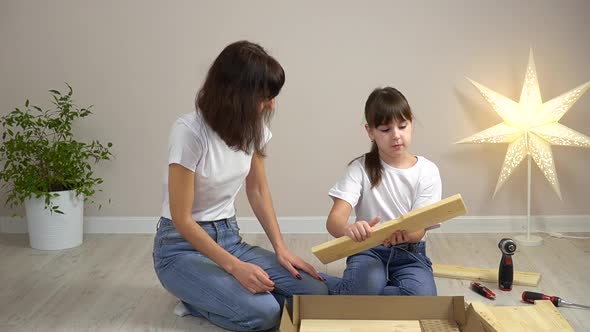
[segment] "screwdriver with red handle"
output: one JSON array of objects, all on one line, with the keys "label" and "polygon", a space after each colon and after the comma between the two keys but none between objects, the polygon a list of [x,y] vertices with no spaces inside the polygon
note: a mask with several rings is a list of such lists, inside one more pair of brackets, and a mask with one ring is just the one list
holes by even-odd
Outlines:
[{"label": "screwdriver with red handle", "polygon": [[557,308],[562,305],[578,307],[588,309],[590,309],[590,306],[583,305],[574,303],[564,300],[559,297],[555,296],[551,296],[536,292],[524,291],[522,294],[522,300],[529,303],[534,303],[535,300],[548,300],[552,302]]}]

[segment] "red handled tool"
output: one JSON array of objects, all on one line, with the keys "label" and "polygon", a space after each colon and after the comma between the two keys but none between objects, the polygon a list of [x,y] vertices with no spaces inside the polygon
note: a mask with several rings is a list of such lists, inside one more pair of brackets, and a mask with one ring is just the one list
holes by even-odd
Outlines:
[{"label": "red handled tool", "polygon": [[550,296],[540,293],[533,292],[527,291],[522,292],[522,300],[529,303],[534,303],[535,300],[549,300],[557,307],[564,305],[569,306],[573,306],[588,309],[590,309],[590,306],[583,305],[570,302],[562,299],[556,296]]},{"label": "red handled tool", "polygon": [[496,295],[488,288],[482,285],[478,282],[472,282],[471,285],[471,289],[475,291],[477,293],[489,299],[494,300],[495,300]]},{"label": "red handled tool", "polygon": [[502,253],[501,261],[500,261],[498,277],[499,289],[505,291],[509,291],[512,289],[513,279],[513,269],[514,271],[512,256],[516,250],[516,246],[515,242],[511,239],[507,238],[503,238],[498,245]]}]

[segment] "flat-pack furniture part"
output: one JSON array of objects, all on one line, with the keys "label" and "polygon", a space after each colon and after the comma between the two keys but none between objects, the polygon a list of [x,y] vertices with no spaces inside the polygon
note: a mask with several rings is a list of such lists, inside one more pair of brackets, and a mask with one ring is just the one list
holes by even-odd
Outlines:
[{"label": "flat-pack furniture part", "polygon": [[[498,268],[492,269],[459,266],[457,265],[450,265],[433,263],[432,267],[435,278],[436,277],[459,279],[464,279],[478,281],[492,282],[497,283],[498,281]],[[513,285],[534,286],[538,286],[541,278],[541,274],[533,272],[514,271],[513,280]]]},{"label": "flat-pack furniture part", "polygon": [[533,305],[529,304],[518,306],[493,306],[478,302],[472,302],[467,309],[467,315],[476,321],[478,316],[486,332],[527,332],[531,331],[540,332],[551,332],[555,331],[566,332],[573,332],[575,331],[554,305],[548,300],[537,300]]},{"label": "flat-pack furniture part", "polygon": [[364,241],[360,242],[356,242],[346,236],[341,237],[321,244],[313,247],[312,252],[322,263],[326,264],[374,247],[380,244],[394,232],[398,230],[405,230],[409,232],[417,231],[464,214],[468,211],[467,210],[460,194],[456,194],[433,204],[414,210],[400,217],[380,224],[375,227],[370,237]]},{"label": "flat-pack furniture part", "polygon": [[[493,306],[478,302],[473,302],[467,306],[463,296],[360,296],[294,295],[292,308],[285,304],[281,319],[280,332],[374,332],[407,331],[398,327],[408,327],[408,331],[433,332],[540,332],[560,331],[568,332],[575,331],[553,304],[547,300],[537,300],[534,305],[528,304],[517,306]],[[307,330],[305,330],[307,323],[312,323]],[[334,325],[329,322],[338,321]]]},{"label": "flat-pack furniture part", "polygon": [[[294,295],[292,309],[285,303],[280,326],[280,332],[305,332],[300,329],[302,320],[374,320],[405,321],[405,325],[409,321],[420,321],[421,332],[485,332],[479,316],[473,315],[471,320],[467,320],[464,300],[463,296],[364,296],[308,295]],[[332,328],[324,331],[337,331]],[[355,329],[355,332],[364,331]]]}]

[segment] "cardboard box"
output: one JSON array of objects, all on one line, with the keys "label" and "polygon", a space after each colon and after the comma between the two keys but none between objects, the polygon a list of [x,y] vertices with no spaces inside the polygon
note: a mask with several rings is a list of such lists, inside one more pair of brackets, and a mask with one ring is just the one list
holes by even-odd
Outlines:
[{"label": "cardboard box", "polygon": [[[280,332],[299,332],[302,319],[364,320],[392,320],[449,321],[455,324],[461,332],[485,332],[479,316],[470,314],[468,319],[463,296],[356,296],[296,295],[293,299],[293,309],[286,304],[282,316],[280,327]],[[423,331],[436,331],[445,332],[439,328],[435,329],[430,329],[421,323]]]}]

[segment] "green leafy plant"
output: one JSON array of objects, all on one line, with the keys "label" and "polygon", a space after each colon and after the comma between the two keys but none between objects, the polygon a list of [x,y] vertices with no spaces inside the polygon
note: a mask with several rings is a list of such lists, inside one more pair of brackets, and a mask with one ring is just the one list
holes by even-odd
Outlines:
[{"label": "green leafy plant", "polygon": [[0,149],[0,164],[4,164],[0,172],[0,179],[3,183],[2,187],[8,187],[6,204],[11,207],[19,206],[27,199],[33,197],[44,199],[46,209],[56,213],[63,214],[56,205],[51,202],[51,198],[58,196],[57,191],[75,190],[76,196],[82,195],[86,201],[96,193],[96,187],[102,183],[103,179],[93,174],[92,166],[102,160],[111,160],[113,156],[109,149],[113,146],[110,142],[105,146],[95,139],[88,143],[75,140],[72,131],[72,124],[74,120],[92,115],[91,107],[79,108],[72,99],[73,89],[66,83],[69,90],[66,94],[56,90],[49,90],[54,107],[46,109],[31,104],[26,100],[24,110],[17,108],[0,118],[3,131]]}]

